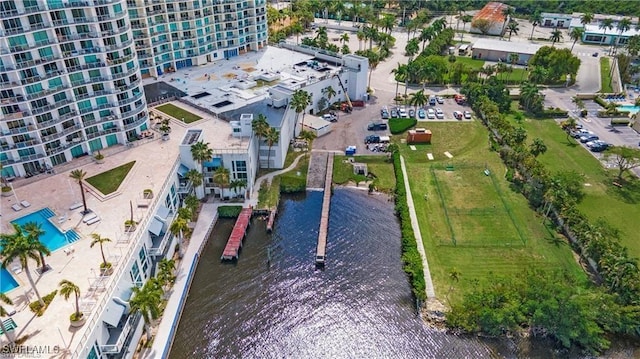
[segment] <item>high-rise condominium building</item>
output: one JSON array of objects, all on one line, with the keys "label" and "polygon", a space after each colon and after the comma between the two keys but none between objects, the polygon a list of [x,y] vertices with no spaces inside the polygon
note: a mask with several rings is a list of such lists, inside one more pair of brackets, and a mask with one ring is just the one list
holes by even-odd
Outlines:
[{"label": "high-rise condominium building", "polygon": [[0,141],[2,173],[5,177],[34,175],[110,146],[121,145],[136,139],[149,125],[147,109],[141,78],[148,76],[157,77],[184,67],[200,65],[259,49],[267,44],[265,0],[188,0],[1,0],[0,5]]}]

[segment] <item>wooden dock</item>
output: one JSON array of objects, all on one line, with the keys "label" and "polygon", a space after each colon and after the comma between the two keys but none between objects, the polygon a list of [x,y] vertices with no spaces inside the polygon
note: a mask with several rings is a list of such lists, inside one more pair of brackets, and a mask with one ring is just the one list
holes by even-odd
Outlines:
[{"label": "wooden dock", "polygon": [[266,227],[267,233],[271,233],[273,229],[273,224],[274,226],[275,219],[277,212],[277,207],[272,209],[269,212],[268,219]]},{"label": "wooden dock", "polygon": [[250,222],[252,214],[252,207],[243,208],[237,219],[233,229],[221,257],[221,260],[230,260],[237,259],[239,255],[239,251],[242,246],[244,237],[246,236],[246,232]]},{"label": "wooden dock", "polygon": [[320,224],[317,247],[315,263],[317,267],[322,267],[325,265],[326,253],[326,247],[329,219],[329,213],[331,197],[332,174],[333,170],[334,153],[329,153],[326,165],[326,174],[324,182],[324,189],[323,200]]}]

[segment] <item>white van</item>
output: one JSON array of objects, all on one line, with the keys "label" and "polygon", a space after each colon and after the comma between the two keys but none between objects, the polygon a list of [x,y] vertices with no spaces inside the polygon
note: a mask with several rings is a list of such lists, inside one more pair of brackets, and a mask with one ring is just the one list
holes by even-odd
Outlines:
[{"label": "white van", "polygon": [[379,139],[379,143],[383,143],[386,144],[390,143],[390,137],[388,136],[380,136]]},{"label": "white van", "polygon": [[435,112],[433,108],[428,108],[427,111],[427,118],[430,119],[435,119]]}]

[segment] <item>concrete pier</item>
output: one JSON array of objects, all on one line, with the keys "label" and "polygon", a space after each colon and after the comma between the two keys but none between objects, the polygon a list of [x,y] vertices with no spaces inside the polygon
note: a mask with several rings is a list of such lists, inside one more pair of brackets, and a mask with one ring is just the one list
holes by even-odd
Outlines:
[{"label": "concrete pier", "polygon": [[315,264],[319,267],[324,267],[326,256],[326,245],[329,221],[329,213],[331,198],[332,175],[333,169],[334,153],[329,153],[327,158],[326,167],[326,174],[324,182],[324,191],[322,208],[316,255]]}]

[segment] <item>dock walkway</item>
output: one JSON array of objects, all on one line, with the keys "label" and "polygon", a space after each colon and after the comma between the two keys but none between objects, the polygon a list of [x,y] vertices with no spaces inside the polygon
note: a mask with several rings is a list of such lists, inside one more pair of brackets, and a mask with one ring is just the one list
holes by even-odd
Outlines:
[{"label": "dock walkway", "polygon": [[243,208],[237,219],[233,229],[221,257],[221,260],[228,260],[237,259],[239,254],[239,250],[242,246],[242,243],[244,238],[251,219],[252,211],[252,207],[246,207],[248,208]]},{"label": "dock walkway", "polygon": [[307,190],[316,190],[320,191],[324,189],[325,185],[327,160],[329,154],[328,152],[312,151],[308,169],[306,186]]},{"label": "dock walkway", "polygon": [[326,255],[326,248],[327,236],[329,221],[329,213],[331,198],[332,175],[333,169],[334,153],[329,153],[327,158],[325,167],[326,169],[326,173],[324,181],[324,192],[320,224],[317,247],[315,262],[317,266],[324,266]]}]

